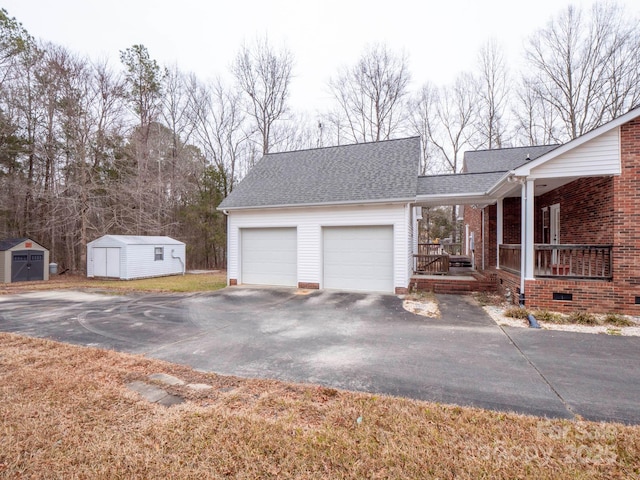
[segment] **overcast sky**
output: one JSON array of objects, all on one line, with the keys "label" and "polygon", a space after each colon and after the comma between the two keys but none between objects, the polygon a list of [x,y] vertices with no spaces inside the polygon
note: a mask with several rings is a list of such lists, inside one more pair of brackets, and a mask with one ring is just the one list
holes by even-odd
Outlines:
[{"label": "overcast sky", "polygon": [[[35,37],[65,46],[76,52],[87,54],[94,59],[106,57],[119,69],[119,51],[135,44],[144,44],[152,57],[162,64],[176,64],[184,71],[193,71],[203,80],[226,73],[242,42],[249,43],[266,34],[274,46],[286,45],[295,56],[294,78],[292,82],[292,104],[311,113],[322,108],[327,99],[327,82],[341,67],[354,64],[367,45],[377,42],[387,43],[393,50],[407,52],[414,88],[428,81],[441,84],[450,82],[460,71],[475,69],[479,47],[491,38],[496,38],[513,62],[518,61],[524,40],[570,3],[591,6],[594,0],[534,0],[413,0],[239,0],[233,1],[195,0],[1,0],[0,4]],[[639,14],[640,1],[626,0],[628,11]]]}]

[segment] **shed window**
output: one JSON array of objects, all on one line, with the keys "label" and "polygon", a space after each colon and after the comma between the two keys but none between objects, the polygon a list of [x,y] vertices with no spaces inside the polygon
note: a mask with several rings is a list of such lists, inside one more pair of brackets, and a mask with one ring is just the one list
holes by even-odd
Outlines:
[{"label": "shed window", "polygon": [[162,247],[155,247],[154,252],[154,261],[163,261],[164,257],[164,248]]}]

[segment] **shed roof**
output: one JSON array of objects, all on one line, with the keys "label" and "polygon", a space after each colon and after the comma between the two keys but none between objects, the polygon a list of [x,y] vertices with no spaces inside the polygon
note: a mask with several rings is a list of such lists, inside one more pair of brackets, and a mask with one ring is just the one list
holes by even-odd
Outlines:
[{"label": "shed roof", "polygon": [[39,243],[34,241],[26,237],[21,238],[14,238],[10,239],[0,240],[0,251],[6,251],[25,241],[31,241],[35,243],[43,248]]},{"label": "shed roof", "polygon": [[463,171],[467,173],[477,173],[503,171],[504,172],[512,170],[549,152],[557,148],[560,145],[544,145],[538,146],[517,147],[487,150],[468,151],[464,153],[464,166]]},{"label": "shed roof", "polygon": [[263,157],[220,205],[218,209],[229,209],[259,207],[292,206],[369,202],[396,200],[411,200],[415,198],[420,158],[420,137],[410,138],[269,154]]},{"label": "shed roof", "polygon": [[184,243],[167,236],[145,236],[123,235],[105,235],[91,242],[89,242],[90,244],[106,238],[111,239],[120,243],[128,245],[180,245]]}]

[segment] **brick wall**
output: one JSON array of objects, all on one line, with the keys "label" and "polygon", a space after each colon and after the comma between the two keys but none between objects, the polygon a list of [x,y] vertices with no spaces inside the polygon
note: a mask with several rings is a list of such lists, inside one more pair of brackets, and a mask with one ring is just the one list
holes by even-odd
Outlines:
[{"label": "brick wall", "polygon": [[520,197],[515,197],[513,198],[505,198],[503,202],[503,244],[519,244],[521,235],[521,201]]},{"label": "brick wall", "polygon": [[535,205],[535,242],[544,243],[542,237],[542,208],[556,204],[560,204],[560,243],[569,244],[613,244],[614,180],[610,177],[596,177],[579,179],[551,192],[536,198]]},{"label": "brick wall", "polygon": [[615,196],[614,201],[613,229],[614,245],[613,267],[614,281],[619,292],[627,300],[632,297],[640,296],[640,117],[621,126],[621,141],[622,175],[613,179]]},{"label": "brick wall", "polygon": [[[480,250],[481,240],[481,210],[473,208],[469,205],[464,206],[464,224],[469,226],[469,233],[474,232],[475,240],[475,249],[477,253],[475,257],[475,268],[480,270],[481,266]],[[463,244],[463,253],[465,252],[465,248]],[[463,237],[462,242],[464,243],[465,239]]]},{"label": "brick wall", "polygon": [[498,292],[503,295],[504,295],[509,291],[511,295],[511,302],[514,304],[518,304],[519,300],[520,284],[520,277],[504,270],[496,270],[498,281]]},{"label": "brick wall", "polygon": [[[484,208],[484,233],[485,237],[484,241],[485,269],[497,266],[497,252],[496,248],[497,228],[497,208],[495,204]],[[465,206],[464,213],[464,224],[469,226],[469,231],[474,232],[475,242],[475,267],[478,271],[482,269],[482,255],[481,257],[483,243],[482,234],[482,209],[475,209],[470,206]]]}]

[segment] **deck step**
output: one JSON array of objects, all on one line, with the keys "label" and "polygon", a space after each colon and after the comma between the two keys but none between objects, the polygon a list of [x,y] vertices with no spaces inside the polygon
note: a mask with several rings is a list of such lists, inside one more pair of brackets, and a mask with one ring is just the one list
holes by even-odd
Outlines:
[{"label": "deck step", "polygon": [[449,264],[450,266],[461,267],[472,267],[472,265],[471,258],[466,256],[458,255],[450,255],[449,258]]}]

